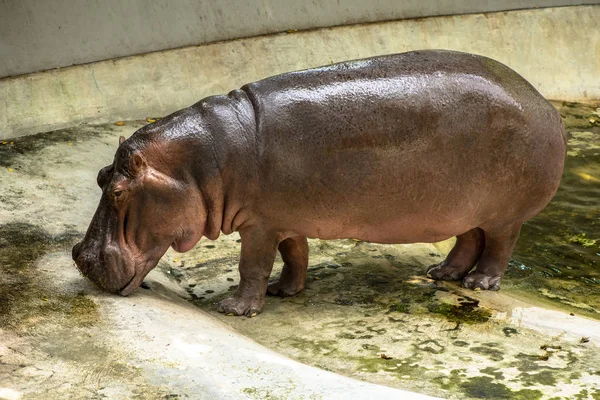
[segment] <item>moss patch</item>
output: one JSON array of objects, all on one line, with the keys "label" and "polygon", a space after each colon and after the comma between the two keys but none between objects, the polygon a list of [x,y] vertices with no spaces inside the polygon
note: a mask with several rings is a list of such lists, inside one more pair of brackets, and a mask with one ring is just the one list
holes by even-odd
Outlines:
[{"label": "moss patch", "polygon": [[497,380],[503,380],[504,376],[503,372],[495,368],[491,367],[487,367],[483,369],[478,370],[483,374],[492,376]]},{"label": "moss patch", "polygon": [[538,384],[550,386],[554,386],[557,382],[556,377],[553,371],[548,370],[544,370],[539,372],[530,374],[524,373],[520,374],[519,378],[524,384],[529,386]]},{"label": "moss patch", "polygon": [[242,392],[251,399],[257,399],[273,400],[277,400],[281,399],[281,397],[271,394],[271,392],[265,389],[253,387],[243,388]]},{"label": "moss patch", "polygon": [[42,256],[53,251],[61,251],[69,247],[75,242],[74,234],[67,234],[56,236],[52,236],[37,226],[23,223],[13,223],[0,226],[0,296],[3,300],[0,304],[0,328],[18,331],[26,331],[33,329],[43,321],[61,318],[63,324],[67,326],[89,326],[95,323],[99,317],[96,304],[82,293],[72,294],[58,293],[39,282],[39,273],[35,267],[36,261]]},{"label": "moss patch", "polygon": [[487,357],[492,361],[499,362],[497,361],[502,361],[504,358],[504,352],[496,348],[484,346],[477,346],[475,347],[471,347],[470,350],[472,352],[483,355]]},{"label": "moss patch", "polygon": [[442,315],[449,321],[459,323],[475,324],[487,322],[491,316],[491,311],[478,307],[478,301],[467,301],[456,305],[440,302],[434,302],[428,306],[428,310],[433,313]]},{"label": "moss patch", "polygon": [[467,397],[479,399],[505,399],[528,400],[537,400],[542,398],[543,394],[540,390],[535,390],[525,389],[514,391],[502,384],[495,382],[491,377],[474,377],[465,382],[460,384],[459,387]]}]

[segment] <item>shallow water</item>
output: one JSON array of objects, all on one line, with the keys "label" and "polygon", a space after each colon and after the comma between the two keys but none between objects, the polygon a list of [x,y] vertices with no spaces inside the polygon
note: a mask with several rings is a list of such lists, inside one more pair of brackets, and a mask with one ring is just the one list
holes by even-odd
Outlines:
[{"label": "shallow water", "polygon": [[[568,134],[568,154],[560,187],[554,199],[539,215],[524,224],[522,231],[506,275],[503,281],[504,287],[516,291],[534,288],[542,295],[567,304],[574,305],[599,319],[600,313],[600,124],[589,120],[600,121],[600,116],[595,116],[593,108],[581,105],[560,107]],[[572,118],[582,114],[588,118]]]}]

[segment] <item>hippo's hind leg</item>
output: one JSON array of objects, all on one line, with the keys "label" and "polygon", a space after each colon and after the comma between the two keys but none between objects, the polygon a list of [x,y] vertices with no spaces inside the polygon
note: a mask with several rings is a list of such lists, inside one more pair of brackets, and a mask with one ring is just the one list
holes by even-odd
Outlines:
[{"label": "hippo's hind leg", "polygon": [[484,249],[485,241],[485,236],[483,232],[480,228],[475,228],[457,237],[457,240],[455,245],[444,261],[438,264],[430,266],[427,271],[427,275],[436,280],[460,280],[464,278],[478,262]]},{"label": "hippo's hind leg", "polygon": [[508,266],[509,261],[520,232],[522,224],[518,223],[500,228],[495,227],[489,229],[483,228],[485,235],[485,246],[482,254],[476,269],[469,273],[463,280],[463,286],[467,288],[489,290],[498,290],[500,287],[500,282]]},{"label": "hippo's hind leg", "polygon": [[279,244],[278,248],[281,254],[284,264],[280,277],[275,281],[268,284],[267,294],[285,297],[292,296],[300,292],[304,289],[305,285],[308,263],[308,247],[307,238],[303,236],[296,236],[284,240]]}]

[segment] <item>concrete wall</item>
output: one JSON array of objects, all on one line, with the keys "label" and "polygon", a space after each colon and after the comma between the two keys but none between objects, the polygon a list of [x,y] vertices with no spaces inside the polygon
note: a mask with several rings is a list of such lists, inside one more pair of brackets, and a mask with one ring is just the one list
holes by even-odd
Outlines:
[{"label": "concrete wall", "polygon": [[410,18],[540,7],[583,4],[597,4],[600,0],[401,0],[260,0],[100,0],[0,0],[0,77],[8,76],[120,57],[217,41],[296,29],[300,30],[349,24]]},{"label": "concrete wall", "polygon": [[589,101],[600,98],[600,5],[438,17],[332,28],[230,41],[153,53],[10,78],[0,79],[0,139],[56,129],[84,122],[106,122],[163,115],[192,104],[208,95],[224,93],[249,82],[282,72],[317,66],[345,60],[425,48],[442,48],[472,52],[488,56],[507,64],[525,77],[548,98],[577,101]]}]

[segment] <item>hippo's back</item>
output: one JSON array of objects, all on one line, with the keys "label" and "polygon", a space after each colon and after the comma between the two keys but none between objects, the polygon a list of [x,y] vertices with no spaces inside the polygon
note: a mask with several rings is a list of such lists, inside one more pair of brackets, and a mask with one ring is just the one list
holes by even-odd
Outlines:
[{"label": "hippo's back", "polygon": [[[307,197],[317,198],[323,213],[333,209],[366,219],[381,215],[418,213],[418,208],[405,205],[432,202],[425,209],[434,209],[446,218],[452,219],[456,209],[470,204],[474,214],[489,215],[491,209],[505,208],[506,212],[522,213],[529,217],[545,206],[558,187],[565,156],[565,136],[558,113],[531,85],[515,72],[498,62],[481,56],[448,51],[418,51],[342,63],[320,68],[284,74],[247,85],[243,88],[253,104],[256,116],[262,188],[288,208],[301,208]],[[481,195],[502,189],[507,205],[498,204],[501,200]],[[521,193],[526,186],[537,193],[533,200]],[[383,191],[386,199],[385,204],[374,201]]]},{"label": "hippo's back", "polygon": [[[497,61],[479,55],[443,50],[424,50],[339,63],[329,66],[282,74],[243,86],[256,108],[260,132],[268,135],[270,129],[278,129],[278,120],[272,116],[300,119],[306,124],[311,120],[323,128],[319,122],[328,121],[335,127],[339,117],[346,119],[355,114],[369,125],[378,119],[387,123],[387,118],[381,118],[385,112],[387,117],[397,116],[403,110],[410,110],[411,114],[421,113],[445,111],[459,112],[458,106],[465,105],[478,106],[470,112],[506,107],[524,112],[526,117],[537,118],[550,116],[554,125],[560,120],[558,114],[536,89],[517,73]],[[368,113],[374,111],[376,115],[369,118]],[[280,118],[282,123],[288,122],[288,118]],[[356,114],[354,108],[365,110]],[[307,112],[311,117],[306,121]]]},{"label": "hippo's back", "polygon": [[288,95],[293,102],[298,100],[339,101],[340,97],[359,94],[377,97],[403,95],[407,97],[417,91],[424,93],[423,89],[427,89],[434,96],[436,83],[447,85],[452,81],[462,85],[470,80],[471,84],[457,92],[470,92],[488,89],[494,91],[493,95],[500,95],[494,87],[519,102],[539,102],[545,105],[549,105],[532,85],[511,69],[496,61],[479,55],[445,50],[423,50],[345,62],[317,68],[282,74],[249,84],[243,88],[256,102],[256,106],[263,111],[273,111],[277,108],[286,108],[288,102],[280,103],[269,100],[275,99],[282,100]]}]

